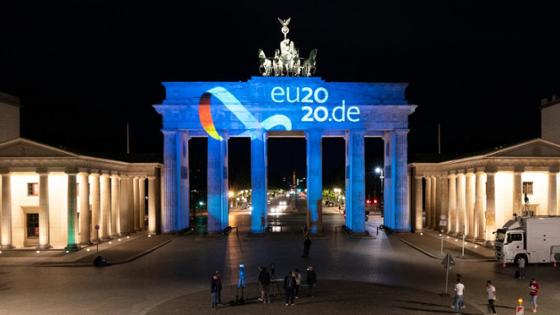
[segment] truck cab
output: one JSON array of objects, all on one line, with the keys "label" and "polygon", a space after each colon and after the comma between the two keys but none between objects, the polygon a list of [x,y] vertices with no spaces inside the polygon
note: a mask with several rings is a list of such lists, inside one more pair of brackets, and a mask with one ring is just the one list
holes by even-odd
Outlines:
[{"label": "truck cab", "polygon": [[519,259],[524,259],[526,264],[528,262],[526,246],[526,239],[524,230],[520,228],[514,229],[503,228],[497,230],[496,235],[495,250],[496,248],[496,256],[498,260],[507,263],[517,263]]}]

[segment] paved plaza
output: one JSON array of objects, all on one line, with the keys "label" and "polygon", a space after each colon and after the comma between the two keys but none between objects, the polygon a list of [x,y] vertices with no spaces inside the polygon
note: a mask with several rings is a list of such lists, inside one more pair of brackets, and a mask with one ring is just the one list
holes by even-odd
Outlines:
[{"label": "paved plaza", "polygon": [[[371,218],[367,225],[371,237],[353,238],[338,229],[344,220],[341,214],[325,215],[325,235],[313,239],[310,258],[301,258],[302,238],[297,226],[302,226],[305,217],[301,215],[271,217],[268,219],[290,227],[281,233],[269,233],[263,237],[248,237],[244,227],[248,226],[249,215],[241,213],[232,215],[231,222],[240,227],[240,231],[223,237],[208,237],[196,235],[173,236],[171,242],[130,262],[104,268],[84,267],[50,267],[26,266],[18,267],[0,266],[2,299],[0,314],[193,314],[218,313],[236,314],[287,313],[282,297],[278,295],[270,305],[251,303],[240,306],[223,306],[216,311],[210,310],[209,279],[214,270],[222,271],[225,288],[222,301],[234,300],[235,294],[234,284],[237,280],[238,265],[243,262],[247,267],[248,297],[254,300],[256,293],[257,266],[275,263],[277,276],[281,277],[294,268],[304,269],[312,264],[318,272],[318,287],[314,298],[301,297],[288,312],[298,314],[450,314],[451,297],[440,297],[444,283],[444,271],[439,258],[433,258],[401,241],[406,234],[393,234],[388,236],[382,231],[376,234],[381,218]],[[512,267],[504,269],[496,263],[479,259],[457,259],[457,264],[451,274],[452,280],[457,272],[463,274],[468,314],[485,314],[485,280],[492,279],[497,286],[498,313],[510,314],[518,297],[528,298],[528,280],[515,280]],[[541,281],[540,314],[556,314],[560,306],[560,270],[547,266],[529,266],[527,278],[534,276]],[[435,243],[428,240],[418,245],[438,244],[435,237]]]}]

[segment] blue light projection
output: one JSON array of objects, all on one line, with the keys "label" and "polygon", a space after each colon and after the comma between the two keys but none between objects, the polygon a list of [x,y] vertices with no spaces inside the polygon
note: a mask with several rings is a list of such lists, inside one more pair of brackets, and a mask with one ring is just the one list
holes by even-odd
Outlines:
[{"label": "blue light projection", "polygon": [[[163,117],[165,167],[164,171],[165,185],[178,185],[173,179],[180,175],[177,170],[186,166],[170,152],[182,147],[167,138],[184,139],[190,137],[208,137],[208,222],[210,232],[218,231],[228,226],[227,141],[228,137],[251,137],[251,170],[253,205],[251,228],[252,233],[265,232],[267,208],[266,152],[267,136],[272,132],[298,132],[307,139],[308,199],[312,232],[318,232],[319,210],[322,194],[322,161],[321,138],[331,136],[344,137],[347,142],[346,193],[347,227],[356,232],[365,231],[364,217],[365,205],[364,137],[381,137],[393,148],[387,155],[385,166],[395,170],[387,173],[385,190],[387,226],[396,230],[410,230],[407,178],[407,147],[408,115],[414,111],[415,106],[409,105],[405,98],[406,83],[390,83],[327,82],[317,77],[254,77],[246,82],[165,82],[166,97],[162,104],[153,106]],[[165,190],[163,212],[180,211],[180,196],[189,193],[182,188],[174,187]],[[162,222],[163,231],[173,231],[177,225],[173,220],[183,214],[164,214]]]}]

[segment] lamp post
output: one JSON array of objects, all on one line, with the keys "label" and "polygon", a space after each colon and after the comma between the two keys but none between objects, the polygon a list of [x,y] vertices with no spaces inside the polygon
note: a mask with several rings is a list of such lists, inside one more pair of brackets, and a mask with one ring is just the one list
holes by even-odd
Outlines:
[{"label": "lamp post", "polygon": [[[384,171],[382,167],[376,167],[374,171],[375,171],[376,174],[379,174],[381,188],[380,186],[381,197],[380,195],[380,200],[383,200],[383,205],[381,208],[381,214],[383,217],[384,203],[384,197],[383,192],[384,194]],[[380,203],[381,205],[381,202]]]}]

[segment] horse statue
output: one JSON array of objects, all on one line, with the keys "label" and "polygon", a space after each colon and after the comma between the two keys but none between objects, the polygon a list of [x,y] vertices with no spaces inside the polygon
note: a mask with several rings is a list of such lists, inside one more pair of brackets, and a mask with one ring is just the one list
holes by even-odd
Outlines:
[{"label": "horse statue", "polygon": [[314,75],[314,74],[316,70],[316,61],[318,49],[313,49],[310,53],[308,58],[303,62],[302,69],[302,76],[304,76],[308,77]]},{"label": "horse statue", "polygon": [[284,67],[280,52],[277,48],[275,51],[275,53],[273,59],[273,65],[274,75],[277,76],[282,76],[284,75],[283,71]]},{"label": "horse statue", "polygon": [[270,76],[272,73],[272,62],[270,59],[266,58],[266,56],[263,50],[259,48],[258,52],[259,60],[259,71],[262,76]]}]

